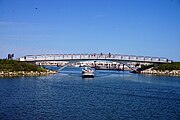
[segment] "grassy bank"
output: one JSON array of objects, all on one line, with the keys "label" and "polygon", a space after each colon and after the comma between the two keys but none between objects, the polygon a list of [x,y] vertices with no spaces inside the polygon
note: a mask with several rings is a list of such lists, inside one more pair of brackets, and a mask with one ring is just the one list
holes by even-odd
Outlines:
[{"label": "grassy bank", "polygon": [[142,74],[150,74],[161,75],[165,76],[163,75],[168,76],[180,76],[180,62],[172,62],[174,63],[161,64],[145,70],[141,71]]},{"label": "grassy bank", "polygon": [[6,77],[21,76],[39,76],[53,74],[58,73],[55,71],[53,71],[42,68],[36,65],[24,62],[22,62],[14,60],[1,60],[0,58],[0,77]]},{"label": "grassy bank", "polygon": [[22,62],[14,60],[0,60],[0,71],[7,71],[11,72],[18,71],[24,71],[28,72],[33,71],[43,72],[47,70],[39,67],[39,66],[32,64],[24,62]]},{"label": "grassy bank", "polygon": [[170,71],[175,70],[180,70],[180,62],[171,62],[173,63],[162,64],[155,67],[154,66],[154,70],[159,70],[163,71],[168,70]]}]

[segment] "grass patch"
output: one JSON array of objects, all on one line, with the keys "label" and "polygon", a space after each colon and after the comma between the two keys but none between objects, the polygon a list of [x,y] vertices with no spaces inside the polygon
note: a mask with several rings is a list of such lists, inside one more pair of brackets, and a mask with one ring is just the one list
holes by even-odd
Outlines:
[{"label": "grass patch", "polygon": [[22,62],[14,60],[4,60],[0,59],[0,71],[7,71],[11,72],[16,71],[27,71],[27,72],[31,71],[35,71],[42,72],[47,70],[45,69],[44,69],[34,64],[29,63],[25,62]]},{"label": "grass patch", "polygon": [[171,62],[173,63],[162,64],[155,67],[153,68],[156,70],[163,70],[161,71],[170,70],[168,71],[176,70],[180,70],[180,62]]}]

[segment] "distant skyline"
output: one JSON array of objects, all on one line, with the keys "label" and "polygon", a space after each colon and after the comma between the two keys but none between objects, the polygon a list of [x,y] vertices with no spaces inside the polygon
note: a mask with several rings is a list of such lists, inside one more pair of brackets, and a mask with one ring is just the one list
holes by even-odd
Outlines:
[{"label": "distant skyline", "polygon": [[6,58],[8,53],[14,53],[16,58],[26,55],[33,54],[83,53],[112,53],[145,56],[164,57],[176,61],[180,61],[180,0],[0,0],[0,58]]}]

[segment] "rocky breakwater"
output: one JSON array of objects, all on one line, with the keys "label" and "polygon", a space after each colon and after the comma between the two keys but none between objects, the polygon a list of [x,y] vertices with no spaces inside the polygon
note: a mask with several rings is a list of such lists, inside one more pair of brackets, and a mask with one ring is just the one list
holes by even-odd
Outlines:
[{"label": "rocky breakwater", "polygon": [[23,76],[44,76],[52,74],[56,74],[57,72],[58,71],[46,70],[44,71],[12,71],[14,72],[6,71],[0,71],[0,77],[8,77]]},{"label": "rocky breakwater", "polygon": [[180,76],[180,70],[163,70],[165,71],[161,70],[156,70],[152,68],[146,70],[144,70],[139,73],[144,74],[149,74],[160,75],[173,76]]}]

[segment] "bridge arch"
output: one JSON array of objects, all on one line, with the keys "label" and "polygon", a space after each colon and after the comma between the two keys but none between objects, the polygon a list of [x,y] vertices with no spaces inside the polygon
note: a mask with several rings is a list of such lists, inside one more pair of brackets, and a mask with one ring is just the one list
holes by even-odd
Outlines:
[{"label": "bridge arch", "polygon": [[[73,61],[75,60],[69,61],[70,62],[58,69],[58,71],[60,71],[64,69],[64,68],[68,67],[68,66],[78,62],[91,61],[101,61],[97,59],[93,59],[95,60],[80,60],[76,61],[78,60]],[[122,64],[126,66],[132,70],[138,72],[136,68],[134,68],[127,64],[127,62],[118,61],[114,60],[102,60],[105,61],[116,62]]]}]

